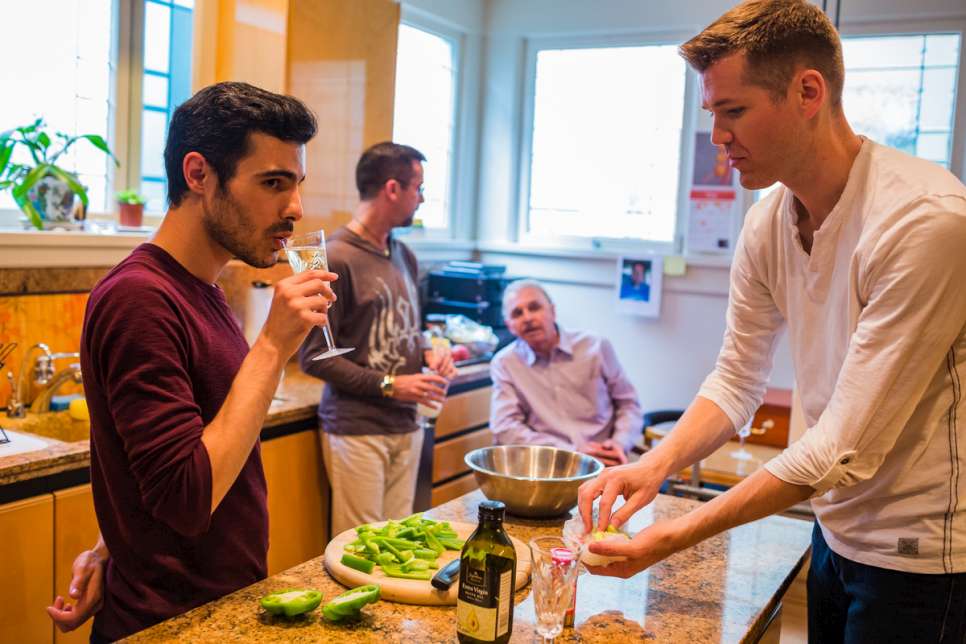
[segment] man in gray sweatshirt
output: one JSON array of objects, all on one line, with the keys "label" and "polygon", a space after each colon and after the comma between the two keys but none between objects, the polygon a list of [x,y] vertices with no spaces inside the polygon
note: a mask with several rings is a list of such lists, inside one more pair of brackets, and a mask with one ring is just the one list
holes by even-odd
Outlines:
[{"label": "man in gray sweatshirt", "polygon": [[[423,155],[412,147],[384,141],[365,150],[356,167],[356,183],[361,198],[351,222],[327,237],[328,268],[340,277],[333,287],[339,302],[328,311],[336,346],[356,348],[346,355],[318,361],[311,360],[326,347],[320,329],[313,330],[299,352],[302,370],[327,382],[317,413],[322,431],[323,458],[332,490],[332,534],[337,534],[356,525],[411,514],[423,435],[416,422],[416,403],[442,403],[447,382],[456,373],[450,358],[436,359],[422,344],[417,283],[417,261],[410,248],[390,235],[393,228],[409,226],[423,198]],[[436,373],[421,373],[424,364]]]}]

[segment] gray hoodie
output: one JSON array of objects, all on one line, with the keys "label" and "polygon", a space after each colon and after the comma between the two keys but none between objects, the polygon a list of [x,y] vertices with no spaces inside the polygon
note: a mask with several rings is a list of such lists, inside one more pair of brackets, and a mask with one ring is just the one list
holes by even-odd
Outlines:
[{"label": "gray hoodie", "polygon": [[386,374],[411,374],[420,372],[422,364],[422,344],[417,283],[417,261],[412,251],[401,242],[390,238],[388,257],[362,237],[342,226],[327,239],[328,268],[340,277],[332,285],[338,301],[327,311],[337,347],[356,347],[354,352],[315,362],[311,358],[325,349],[321,329],[313,329],[302,346],[299,356],[302,370],[327,382],[317,413],[325,432],[344,435],[400,434],[417,430],[415,404],[383,397],[379,385]]}]

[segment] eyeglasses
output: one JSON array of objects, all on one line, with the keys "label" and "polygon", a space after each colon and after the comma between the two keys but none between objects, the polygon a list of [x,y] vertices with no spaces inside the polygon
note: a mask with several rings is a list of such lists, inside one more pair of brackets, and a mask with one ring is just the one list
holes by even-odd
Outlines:
[{"label": "eyeglasses", "polygon": [[[417,187],[417,191],[420,196],[424,196],[424,188],[425,188],[424,184],[421,184]],[[401,181],[397,179],[397,181],[403,189],[409,189],[409,183]]]}]

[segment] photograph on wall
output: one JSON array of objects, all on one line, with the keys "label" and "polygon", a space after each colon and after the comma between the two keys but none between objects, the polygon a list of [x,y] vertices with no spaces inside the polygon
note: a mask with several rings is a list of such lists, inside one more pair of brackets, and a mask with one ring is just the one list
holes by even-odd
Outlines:
[{"label": "photograph on wall", "polygon": [[663,258],[656,256],[634,258],[623,257],[618,260],[617,280],[616,287],[618,312],[650,317],[659,317],[662,286],[663,266]]}]

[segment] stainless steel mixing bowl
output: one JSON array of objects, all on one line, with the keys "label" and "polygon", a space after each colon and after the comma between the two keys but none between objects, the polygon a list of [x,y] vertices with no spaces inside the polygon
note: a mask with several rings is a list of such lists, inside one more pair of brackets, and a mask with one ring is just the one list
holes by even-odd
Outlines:
[{"label": "stainless steel mixing bowl", "polygon": [[508,512],[520,516],[537,518],[559,516],[576,506],[578,488],[585,481],[595,478],[605,468],[599,460],[585,454],[551,447],[523,445],[483,447],[465,455],[465,462],[473,470],[476,479],[487,499],[504,501]]}]

